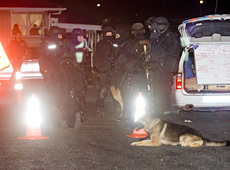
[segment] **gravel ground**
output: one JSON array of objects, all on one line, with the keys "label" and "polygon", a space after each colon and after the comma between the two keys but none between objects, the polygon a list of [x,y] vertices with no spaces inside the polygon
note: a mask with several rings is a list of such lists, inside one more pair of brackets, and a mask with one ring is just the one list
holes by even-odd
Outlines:
[{"label": "gravel ground", "polygon": [[[41,126],[42,136],[49,136],[49,139],[39,140],[22,140],[17,138],[21,136],[25,136],[26,128],[23,118],[24,113],[20,112],[19,107],[14,105],[2,105],[0,108],[0,169],[39,170],[53,169],[57,170],[70,169],[97,170],[108,169],[141,170],[164,169],[229,169],[230,165],[229,160],[230,160],[229,147],[210,147],[204,146],[197,148],[190,148],[178,146],[142,147],[135,147],[130,145],[130,143],[139,139],[128,138],[124,135],[132,133],[132,130],[126,122],[118,122],[114,120],[116,116],[112,111],[110,102],[106,102],[106,117],[102,118],[96,118],[94,103],[88,101],[87,106],[87,115],[90,121],[82,125],[79,129],[75,129],[56,127],[46,124]],[[175,116],[167,115],[164,119],[192,127],[196,129],[207,138],[218,141],[230,139],[230,114],[227,112],[192,112],[188,113],[184,112]]]}]

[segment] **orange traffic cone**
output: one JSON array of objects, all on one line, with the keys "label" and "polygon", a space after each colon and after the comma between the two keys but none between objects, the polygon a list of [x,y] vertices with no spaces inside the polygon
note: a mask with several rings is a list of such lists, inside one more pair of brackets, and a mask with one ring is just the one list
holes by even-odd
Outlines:
[{"label": "orange traffic cone", "polygon": [[33,140],[48,139],[50,138],[48,137],[44,137],[41,135],[40,124],[39,126],[35,126],[31,127],[33,126],[28,126],[27,129],[26,136],[22,137],[18,137],[18,139]]},{"label": "orange traffic cone", "polygon": [[[142,92],[139,92],[136,102],[136,107],[135,118],[135,122],[142,116],[145,114],[145,104],[144,100],[142,96]],[[146,138],[148,135],[144,129],[145,128],[141,128],[138,132],[136,129],[133,129],[133,134],[129,135],[125,135],[128,137],[135,138]]]},{"label": "orange traffic cone", "polygon": [[148,134],[144,129],[145,128],[141,128],[141,129],[137,131],[138,130],[134,129],[132,134],[128,135],[126,135],[127,137],[136,138],[145,138],[149,135]]},{"label": "orange traffic cone", "polygon": [[27,129],[26,136],[22,137],[18,137],[18,139],[32,140],[49,139],[49,137],[43,137],[41,134],[40,123],[41,119],[39,110],[39,106],[37,98],[36,99],[35,94],[33,94],[32,97],[29,102],[29,108],[27,114]]}]

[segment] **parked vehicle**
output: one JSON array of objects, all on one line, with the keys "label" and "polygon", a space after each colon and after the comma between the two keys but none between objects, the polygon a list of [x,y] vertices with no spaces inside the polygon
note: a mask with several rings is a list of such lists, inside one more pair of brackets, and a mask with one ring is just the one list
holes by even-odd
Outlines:
[{"label": "parked vehicle", "polygon": [[179,65],[178,72],[175,76],[171,94],[172,101],[171,102],[173,112],[177,113],[181,110],[189,111],[194,110],[202,111],[205,110],[209,111],[222,110],[230,110],[230,14],[219,15],[215,14],[197,18],[186,20],[178,27],[181,37],[181,43],[184,48],[181,57]]},{"label": "parked vehicle", "polygon": [[[36,47],[29,47],[27,55],[21,67],[21,79],[43,79],[43,76],[40,71],[40,68],[38,60],[39,56],[38,57],[38,52]],[[13,71],[12,65],[10,65],[10,66],[0,71],[0,80],[9,80]]]}]

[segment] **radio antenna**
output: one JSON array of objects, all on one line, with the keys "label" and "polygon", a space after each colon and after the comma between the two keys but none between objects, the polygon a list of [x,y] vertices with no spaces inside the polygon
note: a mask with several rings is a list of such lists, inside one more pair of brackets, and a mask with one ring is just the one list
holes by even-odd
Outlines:
[{"label": "radio antenna", "polygon": [[217,11],[218,0],[216,0],[215,11],[215,15]]}]

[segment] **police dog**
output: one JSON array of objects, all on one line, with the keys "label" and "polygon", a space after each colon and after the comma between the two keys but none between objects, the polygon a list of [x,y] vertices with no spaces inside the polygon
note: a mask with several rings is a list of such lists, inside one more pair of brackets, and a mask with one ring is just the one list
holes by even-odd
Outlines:
[{"label": "police dog", "polygon": [[113,98],[118,101],[121,107],[121,108],[123,112],[123,100],[121,96],[121,93],[119,88],[115,88],[114,84],[113,86],[112,84],[110,89],[113,97]]},{"label": "police dog", "polygon": [[186,147],[199,147],[203,145],[210,146],[229,146],[230,141],[217,142],[209,141],[211,140],[205,138],[197,131],[196,130],[186,126],[168,122],[162,120],[158,118],[155,118],[151,116],[147,116],[144,120],[140,120],[141,124],[143,125],[145,130],[150,136],[150,140],[144,140],[136,142],[131,143],[132,146],[150,146],[171,145],[180,145]]}]

